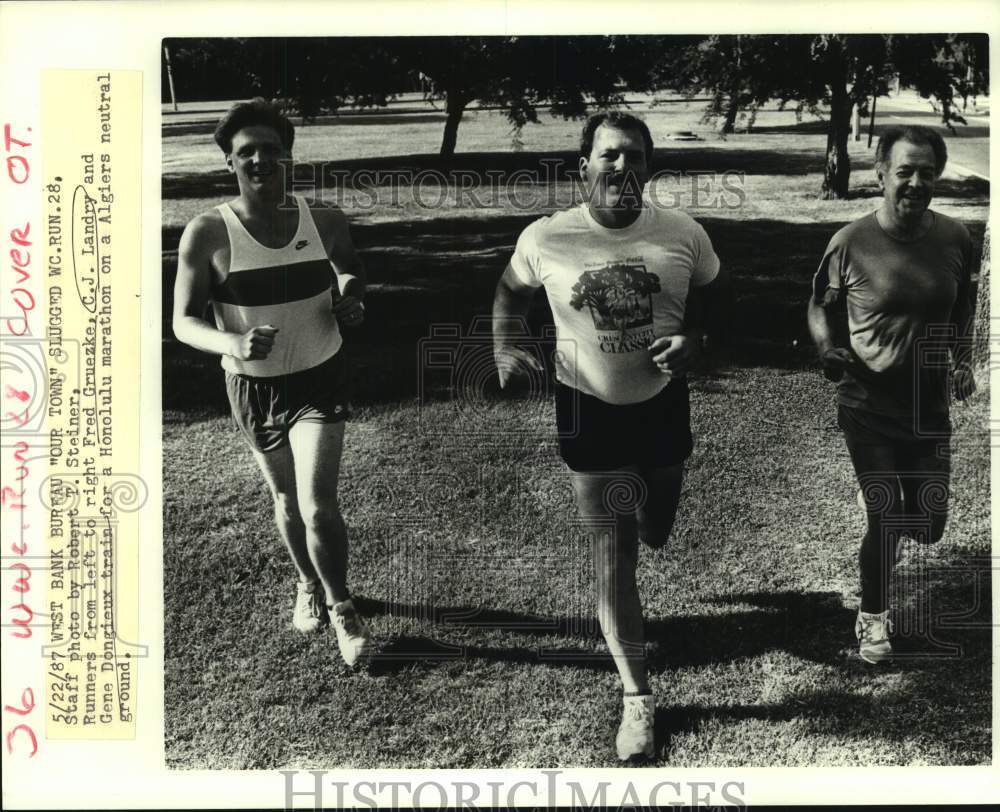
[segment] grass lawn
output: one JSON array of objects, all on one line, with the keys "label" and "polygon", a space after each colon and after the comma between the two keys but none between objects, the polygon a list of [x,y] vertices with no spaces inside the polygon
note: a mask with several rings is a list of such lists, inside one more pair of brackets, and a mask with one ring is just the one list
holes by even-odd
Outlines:
[{"label": "grass lawn", "polygon": [[[227,414],[219,362],[175,344],[164,329],[164,486],[167,763],[177,768],[378,767],[616,767],[612,739],[621,713],[618,681],[593,620],[589,553],[576,530],[569,482],[554,445],[552,402],[544,397],[497,397],[488,382],[466,398],[453,397],[447,372],[426,376],[418,392],[419,344],[434,324],[462,324],[489,311],[491,292],[522,228],[573,187],[570,177],[525,187],[539,202],[521,207],[505,192],[487,209],[459,199],[430,211],[405,187],[393,206],[388,189],[343,191],[342,198],[371,277],[367,324],[350,337],[356,372],[356,418],[349,424],[340,491],[352,544],[350,582],[384,649],[371,674],[351,674],[339,659],[333,635],[304,639],[289,627],[295,574],[275,531],[264,484]],[[855,144],[855,198],[833,203],[817,201],[825,136],[777,112],[770,132],[699,142],[659,142],[658,164],[692,172],[743,171],[745,199],[737,209],[692,210],[735,275],[740,306],[732,324],[738,347],[734,367],[691,381],[696,450],[689,463],[680,514],[666,549],[641,553],[639,577],[646,613],[657,714],[659,766],[965,765],[991,762],[988,393],[953,411],[956,430],[951,524],[939,546],[911,550],[900,567],[898,605],[913,622],[896,647],[904,655],[891,667],[873,670],[852,659],[858,545],[864,525],[848,455],[834,421],[833,389],[811,366],[803,314],[810,277],[831,233],[876,205],[869,152]],[[363,159],[371,166],[433,168],[442,122],[428,118],[301,128],[295,153],[303,161]],[[233,195],[208,134],[190,132],[164,138],[164,296],[167,309],[180,229],[189,217]],[[569,161],[579,124],[554,120],[524,131],[524,152],[513,152],[501,117],[486,112],[470,115],[459,131],[459,165],[478,171],[499,165],[508,176],[548,155]],[[979,240],[989,198],[988,183],[945,177],[934,208],[964,219]],[[697,128],[697,110],[670,105],[648,111],[654,134]],[[687,175],[663,181],[665,190],[690,188]],[[538,329],[548,316],[541,299],[530,320]]]}]

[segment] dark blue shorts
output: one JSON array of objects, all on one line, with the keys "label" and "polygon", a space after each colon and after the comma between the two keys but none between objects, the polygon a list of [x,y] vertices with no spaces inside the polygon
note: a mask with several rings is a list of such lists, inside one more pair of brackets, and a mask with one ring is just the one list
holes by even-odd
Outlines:
[{"label": "dark blue shorts", "polygon": [[693,451],[693,439],[690,426],[690,408],[688,382],[684,377],[672,381],[652,399],[634,404],[614,405],[557,382],[555,395],[557,424],[561,456],[571,470],[578,471],[609,471],[627,467],[654,468],[676,465],[687,459]]},{"label": "dark blue shorts", "polygon": [[262,452],[274,451],[288,444],[288,432],[298,422],[336,423],[349,418],[348,391],[348,370],[344,351],[342,350],[318,366],[287,375],[271,377],[256,377],[226,372],[226,388],[234,419],[238,427],[253,448]]}]

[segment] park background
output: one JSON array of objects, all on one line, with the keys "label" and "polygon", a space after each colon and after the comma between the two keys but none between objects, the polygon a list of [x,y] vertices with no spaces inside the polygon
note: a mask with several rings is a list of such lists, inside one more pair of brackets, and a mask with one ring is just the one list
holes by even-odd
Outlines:
[{"label": "park background", "polygon": [[[957,407],[952,520],[941,545],[910,551],[897,580],[910,586],[903,608],[914,621],[897,665],[874,672],[850,661],[856,605],[856,550],[864,528],[850,463],[835,423],[833,388],[817,374],[804,319],[810,279],[830,235],[879,204],[866,128],[913,122],[942,127],[952,156],[932,207],[964,222],[981,245],[989,205],[987,65],[963,39],[925,36],[894,52],[890,38],[808,37],[782,45],[773,38],[548,38],[530,43],[452,37],[417,43],[389,72],[347,58],[384,59],[395,41],[261,40],[165,41],[179,103],[175,112],[164,70],[163,145],[165,685],[168,765],[197,768],[610,766],[620,700],[616,677],[590,618],[589,556],[574,536],[570,484],[555,449],[551,404],[542,390],[501,399],[485,373],[483,341],[465,340],[450,367],[429,361],[489,311],[494,286],[524,226],[572,201],[581,112],[609,106],[628,108],[648,121],[657,147],[654,168],[682,173],[659,181],[706,229],[737,284],[734,364],[691,381],[696,445],[673,538],[663,551],[642,553],[639,575],[651,641],[660,764],[697,766],[986,764],[991,760],[988,391]],[[333,638],[301,639],[288,626],[294,573],[277,536],[263,482],[230,421],[218,361],[177,344],[169,329],[177,240],[186,221],[237,193],[210,132],[230,102],[259,92],[287,103],[297,125],[295,158],[325,180],[318,196],[343,206],[369,275],[367,324],[346,337],[358,374],[339,491],[352,544],[351,583],[385,652],[370,675],[352,675],[339,663]],[[692,194],[692,178],[714,179],[724,172],[742,173],[740,206],[727,208]],[[374,188],[332,182],[360,170],[423,174],[419,189],[397,182]],[[485,206],[470,204],[455,179],[496,173]],[[472,85],[448,148],[454,81]],[[543,158],[563,167],[546,182],[518,181],[517,171],[538,172]],[[847,65],[848,115],[826,60]],[[857,102],[861,138],[841,137]],[[539,336],[548,312],[540,296],[530,322]],[[735,96],[732,132],[721,133]],[[407,59],[437,59],[418,72]],[[254,69],[238,69],[241,49]],[[963,116],[948,128],[942,114]]]}]

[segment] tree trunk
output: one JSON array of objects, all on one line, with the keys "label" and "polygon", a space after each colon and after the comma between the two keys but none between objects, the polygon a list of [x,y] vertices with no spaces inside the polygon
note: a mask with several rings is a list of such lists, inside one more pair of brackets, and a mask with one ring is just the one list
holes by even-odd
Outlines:
[{"label": "tree trunk", "polygon": [[457,132],[467,101],[462,95],[453,91],[448,91],[446,97],[446,123],[439,156],[448,158],[454,155],[457,139]]},{"label": "tree trunk", "polygon": [[735,125],[739,110],[740,89],[743,78],[741,74],[742,55],[740,35],[736,35],[734,40],[733,59],[734,69],[729,88],[727,105],[722,130],[722,135],[727,135],[735,132]]},{"label": "tree trunk", "polygon": [[873,94],[871,102],[870,121],[869,125],[867,147],[870,149],[872,145],[875,123],[875,116],[877,99],[877,95]]},{"label": "tree trunk", "polygon": [[839,75],[831,84],[831,105],[827,144],[825,172],[821,195],[823,199],[843,199],[848,196],[850,175],[850,161],[848,151],[848,141],[851,125],[852,101],[846,89],[846,80]]},{"label": "tree trunk", "polygon": [[973,348],[973,365],[979,369],[988,368],[990,351],[990,232],[987,224],[982,250],[982,257],[979,274],[975,313]]},{"label": "tree trunk", "polygon": [[739,105],[738,98],[736,94],[729,95],[722,131],[723,135],[735,133],[735,125],[739,111]]}]

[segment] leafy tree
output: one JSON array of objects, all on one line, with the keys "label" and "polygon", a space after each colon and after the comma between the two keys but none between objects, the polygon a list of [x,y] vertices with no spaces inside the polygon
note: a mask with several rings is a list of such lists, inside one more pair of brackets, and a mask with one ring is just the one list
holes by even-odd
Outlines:
[{"label": "leafy tree", "polygon": [[[249,57],[248,40],[244,38],[173,38],[164,40],[163,45],[169,50],[176,93],[179,100],[211,100],[249,97],[260,91],[260,78],[258,74],[258,65]],[[162,100],[166,103],[170,98],[165,67],[162,73]]]},{"label": "leafy tree", "polygon": [[655,83],[652,69],[669,38],[617,36],[537,37],[450,37],[191,39],[169,41],[179,98],[244,98],[255,94],[282,101],[306,120],[346,107],[382,107],[423,75],[432,82],[431,97],[443,100],[446,117],[440,152],[445,158],[455,153],[458,129],[464,112],[472,102],[503,109],[515,133],[529,123],[538,123],[538,108],[547,105],[555,116],[580,117],[592,106],[604,109],[625,103],[625,90],[636,92],[652,89]]},{"label": "leafy tree", "polygon": [[653,89],[655,60],[643,38],[624,36],[595,36],[563,37],[544,36],[540,37],[439,37],[411,39],[399,45],[407,64],[434,80],[435,95],[444,100],[447,117],[440,152],[445,157],[453,154],[457,144],[457,132],[464,110],[473,102],[503,109],[515,132],[529,123],[538,123],[538,107],[548,104],[552,114],[569,118],[583,116],[589,107],[607,108],[623,104],[625,88],[634,92]]},{"label": "leafy tree", "polygon": [[813,58],[820,69],[817,83],[806,84],[806,105],[814,112],[819,102],[827,104],[830,110],[827,137],[826,160],[821,196],[828,199],[848,197],[851,164],[848,149],[852,111],[856,105],[862,113],[867,109],[868,99],[887,94],[892,76],[888,58],[888,39],[881,35],[819,35],[812,40],[811,47]]},{"label": "leafy tree", "polygon": [[783,67],[778,56],[788,44],[785,37],[748,35],[714,35],[707,37],[677,37],[658,70],[659,84],[693,96],[699,93],[710,93],[710,99],[703,120],[724,119],[720,131],[723,135],[734,133],[739,113],[749,114],[748,130],[752,125],[757,107],[778,94],[775,89],[780,87]]},{"label": "leafy tree", "polygon": [[370,107],[386,105],[394,95],[407,87],[408,79],[407,69],[382,38],[308,38],[263,37],[259,38],[190,38],[165,40],[164,45],[169,47],[178,97],[183,100],[238,99],[259,95],[282,103],[290,110],[309,120],[322,113],[335,112],[345,106]]},{"label": "leafy tree", "polygon": [[[739,109],[751,111],[773,98],[783,105],[793,104],[799,114],[806,110],[820,117],[822,107],[829,110],[825,167],[821,195],[826,198],[842,198],[848,196],[850,172],[848,140],[854,106],[864,115],[870,102],[887,93],[894,78],[914,87],[925,97],[939,101],[944,123],[965,122],[955,110],[955,99],[977,94],[988,87],[988,41],[985,35],[856,35],[824,34],[812,35],[711,36],[685,48],[682,55],[674,57],[661,72],[676,76],[676,85],[691,93],[706,90],[713,95],[706,112],[708,116],[725,115],[724,132],[733,128]],[[679,60],[687,58],[688,65],[678,67]]]},{"label": "leafy tree", "polygon": [[943,122],[954,132],[952,122],[967,123],[958,112],[956,102],[960,98],[964,106],[968,99],[988,90],[989,76],[988,37],[984,34],[941,34],[937,35],[893,35],[893,59],[896,70],[926,99],[933,99],[939,104]]}]

